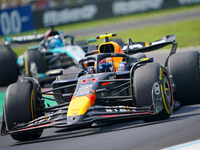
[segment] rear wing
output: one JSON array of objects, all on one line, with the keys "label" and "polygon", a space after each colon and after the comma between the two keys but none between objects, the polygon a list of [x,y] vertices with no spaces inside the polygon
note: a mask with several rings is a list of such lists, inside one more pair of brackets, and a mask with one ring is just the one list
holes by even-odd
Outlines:
[{"label": "rear wing", "polygon": [[140,52],[148,52],[156,50],[164,47],[170,44],[172,44],[172,47],[175,47],[171,49],[173,49],[173,52],[171,53],[175,53],[177,45],[176,40],[176,35],[168,35],[158,40],[151,43],[141,42],[132,42],[131,38],[130,40],[129,38],[128,41],[127,45],[123,46],[122,48],[125,53],[130,54],[134,54]]},{"label": "rear wing", "polygon": [[170,53],[167,58],[165,62],[165,65],[167,68],[168,64],[168,60],[171,55],[176,53],[177,45],[176,39],[176,35],[168,35],[158,40],[151,43],[139,42],[134,42],[134,43],[130,40],[132,39],[128,39],[128,43],[127,45],[123,47],[123,51],[128,54],[134,54],[140,52],[148,52],[156,50],[164,47],[168,45],[172,44],[172,47]]},{"label": "rear wing", "polygon": [[[45,35],[43,34],[34,34],[32,35],[20,36],[16,37],[15,35],[12,39],[10,37],[10,41],[13,43],[27,43],[34,42],[38,42],[44,39]],[[5,40],[5,42],[8,41],[9,37],[6,37]]]},{"label": "rear wing", "polygon": [[[45,35],[43,34],[32,34],[34,35],[19,36],[16,37],[15,35],[13,38],[7,37],[5,39],[5,44],[6,42],[13,43],[25,43],[38,42],[42,41],[45,37]],[[73,39],[71,41],[72,44],[74,40],[74,36],[70,35],[68,35],[62,34],[62,37],[65,38],[69,38]]]},{"label": "rear wing", "polygon": [[[125,53],[129,55],[135,54],[140,52],[145,53],[143,52],[148,52],[152,51],[157,50],[166,46],[170,44],[172,44],[172,48],[170,54],[170,55],[175,53],[177,48],[176,37],[176,35],[168,35],[156,41],[150,43],[144,42],[132,42],[132,41],[129,37],[127,44],[126,43],[123,47],[122,45],[122,49],[124,52]],[[95,49],[90,52],[89,52],[85,55],[87,56],[98,53],[99,52]],[[106,38],[113,36],[113,34],[107,34],[109,35],[104,35],[101,37],[108,37]],[[102,36],[97,36],[100,37]],[[115,35],[116,37],[116,34]]]},{"label": "rear wing", "polygon": [[[12,51],[11,46],[12,43],[21,44],[23,44],[35,42],[40,42],[44,40],[45,38],[45,34],[35,34],[31,35],[21,36],[16,37],[14,36],[13,38],[7,37],[5,39],[4,45],[7,49],[8,51]],[[67,35],[63,34],[58,36],[62,36],[64,38],[70,38],[69,43],[69,44],[74,45],[74,36],[70,35]],[[39,48],[39,45],[36,45],[28,47],[28,49],[34,50]],[[53,37],[54,36],[47,38],[49,39]]]},{"label": "rear wing", "polygon": [[14,53],[11,47],[11,44],[14,43],[22,44],[34,42],[39,42],[44,39],[45,35],[43,34],[32,34],[34,35],[19,36],[14,36],[13,38],[7,37],[5,37],[5,40],[4,45],[8,51],[10,51]]}]

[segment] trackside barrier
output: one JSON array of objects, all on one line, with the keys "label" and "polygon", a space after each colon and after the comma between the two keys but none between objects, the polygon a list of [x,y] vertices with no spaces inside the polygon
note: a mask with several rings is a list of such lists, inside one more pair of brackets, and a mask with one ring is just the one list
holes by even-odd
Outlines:
[{"label": "trackside barrier", "polygon": [[173,8],[186,5],[190,5],[200,3],[200,0],[113,0],[107,0],[102,2],[94,3],[89,3],[81,5],[74,6],[70,6],[58,8],[46,10],[36,11],[34,12],[35,28],[37,29],[42,28],[47,26],[56,25],[68,24],[72,23],[81,22],[92,20],[94,20],[119,16],[130,14],[134,14],[144,12],[156,10]]},{"label": "trackside barrier", "polygon": [[71,5],[54,8],[42,10],[31,11],[31,7],[27,6],[9,9],[0,11],[0,35],[8,35],[42,28],[50,26],[61,25],[92,20],[96,20],[100,19],[126,15],[129,14],[133,14],[150,11],[157,10],[173,8],[181,6],[188,5],[199,4],[200,0],[107,0],[103,0],[99,2],[89,3],[75,5]]},{"label": "trackside barrier", "polygon": [[19,33],[26,31],[29,31],[34,29],[33,13],[32,14],[31,7],[29,6],[24,6],[22,7],[12,8],[4,10],[0,10],[0,35],[7,35]]}]

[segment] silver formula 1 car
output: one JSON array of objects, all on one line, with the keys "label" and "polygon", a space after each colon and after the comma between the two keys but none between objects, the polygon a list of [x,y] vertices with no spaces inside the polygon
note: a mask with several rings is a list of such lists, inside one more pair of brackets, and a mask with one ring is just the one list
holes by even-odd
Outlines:
[{"label": "silver formula 1 car", "polygon": [[[84,58],[86,52],[85,48],[89,45],[87,41],[75,41],[74,36],[62,33],[58,30],[51,29],[44,34],[38,34],[22,36],[10,38],[6,37],[5,45],[7,49],[7,51],[0,52],[0,69],[4,71],[0,75],[0,86],[6,86],[12,83],[17,81],[19,75],[23,76],[27,76],[35,78],[42,84],[52,82],[56,77],[48,77],[48,71],[58,69],[65,69],[74,66],[78,65],[80,59]],[[14,52],[11,47],[11,43],[19,43],[17,44],[26,43],[30,43],[33,42],[39,42],[39,44],[34,46],[30,46],[27,51],[25,51],[22,55],[17,58],[16,54]]]}]

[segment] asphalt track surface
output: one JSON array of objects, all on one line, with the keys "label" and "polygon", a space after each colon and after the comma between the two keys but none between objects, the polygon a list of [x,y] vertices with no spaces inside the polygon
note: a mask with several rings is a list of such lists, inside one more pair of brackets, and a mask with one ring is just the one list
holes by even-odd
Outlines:
[{"label": "asphalt track surface", "polygon": [[131,121],[126,121],[110,125],[103,127],[92,128],[70,131],[58,129],[46,129],[40,139],[28,142],[17,142],[13,140],[10,136],[0,137],[0,149],[3,150],[61,150],[109,150],[156,150],[164,148],[186,142],[196,140],[200,138],[200,105],[192,105],[179,108],[171,117],[170,119],[164,121],[149,123],[145,123],[141,120]]},{"label": "asphalt track surface", "polygon": [[[65,129],[57,129],[53,128],[49,129],[45,129],[43,135],[37,140],[30,141],[26,142],[18,142],[13,140],[10,136],[6,136],[0,137],[0,150],[54,150],[52,149],[61,150],[80,150],[109,150],[146,150],[144,149],[153,150],[162,149],[167,147],[200,139],[200,104],[195,104],[197,105],[183,106],[177,109],[169,119],[163,121],[148,123],[146,123],[139,119],[133,120],[125,120],[111,124],[101,127],[90,128],[69,130]],[[163,63],[169,51],[156,52],[147,54],[148,57],[155,56],[155,60]],[[181,17],[184,19],[188,19],[193,17],[194,13],[193,15],[185,14],[186,17]],[[112,31],[106,28],[107,31],[103,30],[96,32],[101,32],[103,33],[108,31],[111,32],[113,31],[113,25],[112,27]],[[195,17],[200,17],[200,11],[194,11],[198,15]],[[157,23],[155,21],[151,20],[150,24],[152,25]],[[81,36],[86,31],[82,31],[77,35]],[[7,88],[0,88],[0,91],[3,91]],[[178,20],[173,14],[174,21]],[[123,31],[124,26],[119,25]],[[119,31],[120,29],[117,28],[114,30]],[[147,25],[142,22],[143,26]],[[131,25],[133,29],[134,28],[133,24]],[[196,48],[190,48],[195,50]]]}]

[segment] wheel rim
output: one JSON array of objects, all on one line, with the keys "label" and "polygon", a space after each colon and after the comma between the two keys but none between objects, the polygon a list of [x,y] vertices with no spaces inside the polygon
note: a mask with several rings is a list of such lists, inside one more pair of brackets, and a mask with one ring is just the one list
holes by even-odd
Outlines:
[{"label": "wheel rim", "polygon": [[163,90],[165,98],[166,105],[168,109],[169,110],[173,108],[173,98],[171,84],[169,81],[169,78],[167,74],[165,72],[163,75]]}]

